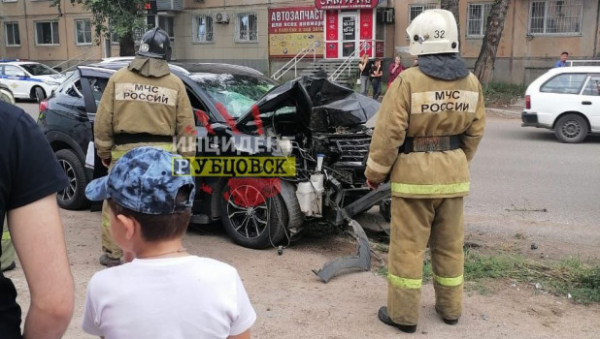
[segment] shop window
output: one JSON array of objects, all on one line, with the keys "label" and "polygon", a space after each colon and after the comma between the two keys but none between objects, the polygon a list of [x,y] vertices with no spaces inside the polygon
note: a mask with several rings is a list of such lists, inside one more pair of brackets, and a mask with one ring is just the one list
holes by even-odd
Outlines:
[{"label": "shop window", "polygon": [[5,23],[6,45],[7,46],[20,46],[21,43],[20,40],[19,26],[18,23]]},{"label": "shop window", "polygon": [[195,38],[196,42],[213,42],[213,20],[212,16],[208,15],[200,15],[196,17],[196,26],[197,26]]},{"label": "shop window", "polygon": [[379,23],[376,23],[376,34],[375,39],[378,40],[385,40],[385,24],[381,23],[377,22]]},{"label": "shop window", "polygon": [[432,9],[436,9],[440,6],[439,5],[435,3],[431,3],[427,4],[413,4],[409,5],[409,24],[420,14],[424,11],[427,10]]},{"label": "shop window", "polygon": [[486,31],[488,20],[489,14],[493,3],[475,3],[468,5],[467,30],[467,37],[480,37],[484,35]]},{"label": "shop window", "polygon": [[583,11],[582,0],[548,0],[538,1],[530,1],[529,22],[529,33],[534,34],[580,34],[581,30]]},{"label": "shop window", "polygon": [[88,45],[92,43],[92,37],[91,22],[88,18],[87,20],[75,20],[76,32],[76,45]]},{"label": "shop window", "polygon": [[35,30],[36,36],[36,41],[37,45],[59,45],[60,43],[58,25],[58,21],[50,21],[46,22],[35,22],[36,32]]},{"label": "shop window", "polygon": [[258,40],[257,27],[257,15],[254,13],[242,13],[237,15],[236,26],[236,33],[235,37],[237,42],[255,42]]}]

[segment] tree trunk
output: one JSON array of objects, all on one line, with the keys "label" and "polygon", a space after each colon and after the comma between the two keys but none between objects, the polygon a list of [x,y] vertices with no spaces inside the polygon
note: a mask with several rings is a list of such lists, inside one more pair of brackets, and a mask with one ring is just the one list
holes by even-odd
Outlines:
[{"label": "tree trunk", "polygon": [[489,16],[489,20],[478,59],[475,65],[475,69],[474,73],[483,85],[488,85],[492,78],[497,50],[501,39],[505,24],[506,15],[511,2],[511,0],[496,0],[492,5]]},{"label": "tree trunk", "polygon": [[120,56],[135,56],[136,53],[135,48],[135,44],[132,32],[128,32],[121,37],[119,42],[120,52]]},{"label": "tree trunk", "polygon": [[457,31],[459,39],[458,44],[459,42],[459,51],[461,45],[460,40],[461,34],[460,36],[460,31],[459,10],[459,0],[442,0],[440,1],[441,5],[441,9],[444,9],[450,11],[454,15],[457,25]]}]

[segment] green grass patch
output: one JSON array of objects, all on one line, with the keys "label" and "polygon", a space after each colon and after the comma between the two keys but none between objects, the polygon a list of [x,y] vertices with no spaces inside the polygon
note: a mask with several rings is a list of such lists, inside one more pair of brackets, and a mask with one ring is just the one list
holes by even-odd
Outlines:
[{"label": "green grass patch", "polygon": [[[600,303],[600,264],[589,262],[585,262],[578,258],[569,258],[555,263],[540,263],[516,254],[503,252],[487,254],[481,253],[473,249],[465,249],[465,257],[464,276],[470,290],[474,290],[483,295],[490,295],[494,289],[485,281],[491,279],[502,279],[515,281],[523,283],[540,284],[542,289],[556,295],[565,297],[570,295],[573,301],[583,304]],[[424,261],[423,274],[424,283],[432,280],[432,268],[429,258]],[[387,276],[387,267],[378,268],[378,274]]]},{"label": "green grass patch", "polygon": [[492,83],[483,88],[484,95],[486,106],[495,107],[493,106],[500,107],[508,106],[513,102],[511,101],[519,97],[523,97],[525,93],[526,87],[525,85],[519,85],[503,83]]}]

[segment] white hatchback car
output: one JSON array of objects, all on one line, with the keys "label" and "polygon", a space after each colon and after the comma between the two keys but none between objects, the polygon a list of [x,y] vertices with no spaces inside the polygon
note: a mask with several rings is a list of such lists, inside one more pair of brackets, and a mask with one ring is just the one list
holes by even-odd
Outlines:
[{"label": "white hatchback car", "polygon": [[529,85],[525,94],[526,107],[522,114],[522,127],[536,127],[554,130],[555,134],[559,141],[569,143],[575,143],[582,142],[589,133],[600,133],[600,66],[576,66],[570,67],[554,68],[545,73]]},{"label": "white hatchback car", "polygon": [[65,76],[45,65],[36,62],[20,61],[13,61],[9,62],[0,62],[0,78],[4,84],[10,88],[15,98],[24,99],[36,99],[40,101],[50,96],[53,90],[65,80]]}]

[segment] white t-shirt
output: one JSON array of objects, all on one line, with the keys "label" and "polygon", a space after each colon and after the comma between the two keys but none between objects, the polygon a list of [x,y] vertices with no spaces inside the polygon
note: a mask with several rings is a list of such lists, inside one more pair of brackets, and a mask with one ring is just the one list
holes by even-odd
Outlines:
[{"label": "white t-shirt", "polygon": [[252,306],[236,269],[219,261],[195,256],[155,259],[135,259],[131,263],[101,271],[95,274],[89,282],[82,327],[84,331],[92,335],[103,336],[107,339],[187,338],[225,338],[243,333],[251,327],[256,319],[256,314]]}]

